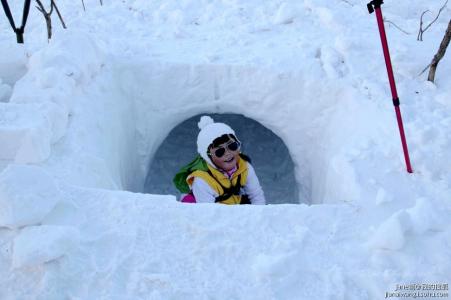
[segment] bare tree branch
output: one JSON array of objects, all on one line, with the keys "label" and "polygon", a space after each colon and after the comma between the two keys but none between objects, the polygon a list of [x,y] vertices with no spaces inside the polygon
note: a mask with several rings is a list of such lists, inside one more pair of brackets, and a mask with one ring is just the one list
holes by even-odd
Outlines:
[{"label": "bare tree branch", "polygon": [[56,5],[55,1],[53,0],[52,1],[52,10],[54,7],[60,20],[63,28],[66,29],[67,29],[66,25],[58,8]]},{"label": "bare tree branch", "polygon": [[81,0],[83,7],[84,11],[86,11],[85,4],[84,5],[84,0]]},{"label": "bare tree branch", "polygon": [[40,0],[36,0],[36,3],[39,5],[35,7],[42,13],[44,17],[46,22],[47,30],[48,41],[51,39],[52,35],[52,31],[51,16],[52,8],[48,13],[45,9],[45,8]]},{"label": "bare tree branch", "polygon": [[345,3],[346,3],[351,6],[353,6],[355,5],[348,0],[340,0]]},{"label": "bare tree branch", "polygon": [[428,77],[428,81],[434,82],[435,78],[435,74],[438,64],[445,54],[451,39],[451,18],[450,20],[447,29],[440,45],[438,51],[435,55],[432,60]]},{"label": "bare tree branch", "polygon": [[35,6],[38,10],[39,11],[44,14],[45,14],[45,11],[38,6]]},{"label": "bare tree branch", "polygon": [[393,22],[389,20],[384,17],[384,22],[391,24],[396,28],[407,35],[408,35],[412,34],[404,30],[397,25]]},{"label": "bare tree branch", "polygon": [[51,0],[50,7],[50,11],[48,13],[50,16],[53,12],[53,0]]},{"label": "bare tree branch", "polygon": [[440,9],[437,15],[433,21],[431,21],[423,30],[423,17],[429,10],[424,11],[421,15],[420,20],[420,26],[417,38],[418,41],[423,41],[423,33],[431,27],[431,25],[435,23],[438,19],[441,13],[445,8],[447,6],[448,0],[446,0],[446,1],[442,7]]},{"label": "bare tree branch", "polygon": [[48,12],[46,10],[44,6],[40,0],[36,0],[37,6],[36,7],[43,15],[45,19],[47,27],[47,32],[48,40],[50,40],[52,36],[52,29],[51,14],[52,14],[54,9],[55,9],[61,22],[64,29],[66,29],[67,28],[56,4],[54,0],[51,0],[50,4],[50,8]]},{"label": "bare tree branch", "polygon": [[418,76],[421,76],[431,65],[431,63],[423,69],[421,73],[420,72]]},{"label": "bare tree branch", "polygon": [[420,21],[420,26],[419,31],[417,37],[417,41],[421,41],[423,40],[422,38],[423,32],[424,32],[422,28],[423,28],[423,19],[424,15],[428,12],[429,12],[431,11],[427,10],[425,11],[421,14]]}]

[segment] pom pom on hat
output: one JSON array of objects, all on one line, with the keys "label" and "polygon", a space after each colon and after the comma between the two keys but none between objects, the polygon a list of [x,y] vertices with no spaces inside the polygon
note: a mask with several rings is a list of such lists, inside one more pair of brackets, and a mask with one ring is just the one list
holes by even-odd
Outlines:
[{"label": "pom pom on hat", "polygon": [[211,117],[207,116],[202,116],[198,124],[200,131],[197,138],[197,148],[198,152],[203,159],[207,161],[212,167],[216,166],[212,162],[207,153],[209,145],[217,138],[225,134],[232,134],[236,136],[234,130],[226,124],[222,123],[215,123]]},{"label": "pom pom on hat", "polygon": [[214,123],[214,121],[211,117],[207,116],[202,116],[199,122],[198,121],[198,126],[201,131],[204,127]]}]

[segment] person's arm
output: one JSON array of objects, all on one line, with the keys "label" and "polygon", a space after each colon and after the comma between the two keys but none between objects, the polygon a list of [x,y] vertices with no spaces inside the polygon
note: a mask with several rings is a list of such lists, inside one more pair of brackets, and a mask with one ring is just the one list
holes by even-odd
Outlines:
[{"label": "person's arm", "polygon": [[245,193],[248,195],[252,205],[265,205],[266,203],[264,193],[254,169],[250,163],[248,163],[248,171],[247,182],[244,188]]},{"label": "person's arm", "polygon": [[196,200],[196,203],[215,203],[215,199],[218,195],[217,194],[202,178],[196,177],[195,177],[191,186],[193,194]]}]

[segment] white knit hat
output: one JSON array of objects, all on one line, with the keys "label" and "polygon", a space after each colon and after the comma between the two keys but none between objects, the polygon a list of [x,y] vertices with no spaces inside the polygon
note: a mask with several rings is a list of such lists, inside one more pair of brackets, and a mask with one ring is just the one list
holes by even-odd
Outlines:
[{"label": "white knit hat", "polygon": [[208,148],[211,143],[217,138],[225,134],[232,134],[236,137],[234,130],[226,124],[222,123],[215,123],[211,117],[207,116],[202,116],[198,124],[200,131],[198,135],[197,142],[197,146],[198,152],[204,160],[212,166],[216,166],[212,162],[207,154]]}]

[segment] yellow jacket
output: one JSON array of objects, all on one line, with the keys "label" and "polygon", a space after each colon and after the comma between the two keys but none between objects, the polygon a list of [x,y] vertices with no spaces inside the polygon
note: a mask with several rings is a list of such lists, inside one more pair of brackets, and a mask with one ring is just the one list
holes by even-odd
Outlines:
[{"label": "yellow jacket", "polygon": [[[240,186],[243,187],[246,185],[248,173],[248,163],[240,157],[238,161],[238,167],[230,179],[220,171],[209,165],[208,164],[209,171],[202,171],[198,170],[193,172],[187,177],[186,181],[190,187],[191,187],[196,176],[197,177],[202,178],[219,196],[223,196],[225,192],[224,188],[228,189],[237,186],[238,182],[238,178],[240,178]],[[242,195],[235,195],[235,194],[223,200],[217,201],[218,203],[229,204],[240,204],[242,199]]]}]

